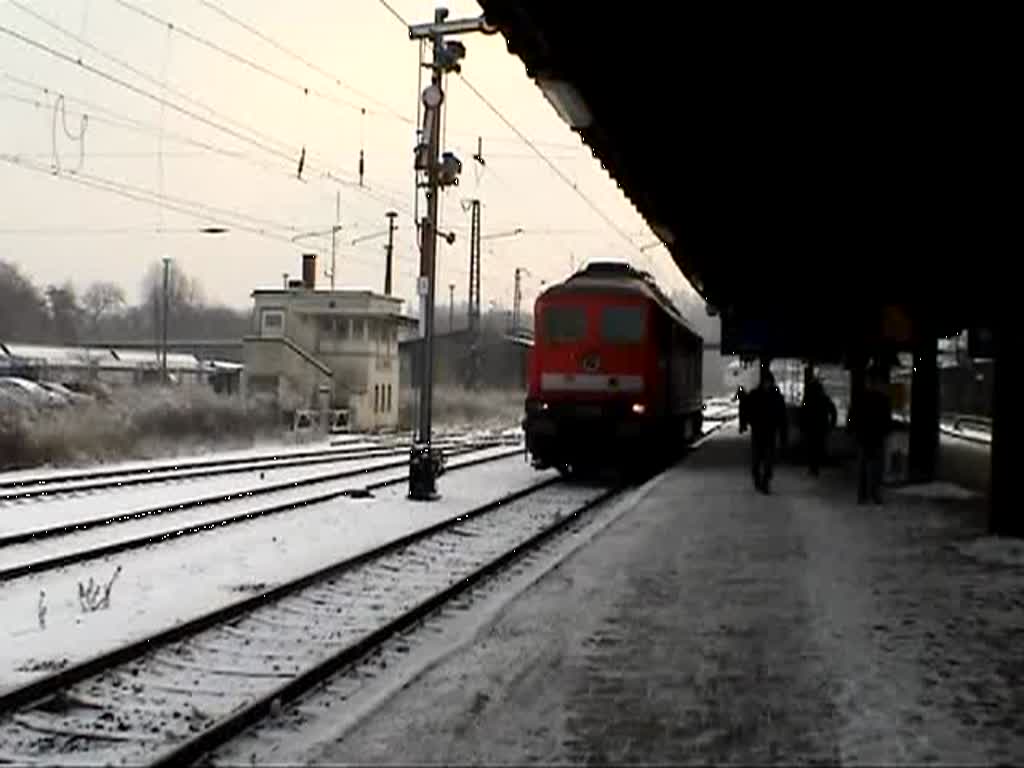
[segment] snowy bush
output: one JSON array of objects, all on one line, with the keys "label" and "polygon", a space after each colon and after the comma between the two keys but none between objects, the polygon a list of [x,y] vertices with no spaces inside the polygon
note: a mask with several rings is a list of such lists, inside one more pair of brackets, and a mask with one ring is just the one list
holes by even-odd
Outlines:
[{"label": "snowy bush", "polygon": [[229,445],[246,446],[258,437],[272,437],[280,432],[277,412],[271,405],[218,395],[206,388],[122,388],[110,400],[33,413],[0,411],[0,469],[46,465],[61,465],[132,458],[153,458]]}]

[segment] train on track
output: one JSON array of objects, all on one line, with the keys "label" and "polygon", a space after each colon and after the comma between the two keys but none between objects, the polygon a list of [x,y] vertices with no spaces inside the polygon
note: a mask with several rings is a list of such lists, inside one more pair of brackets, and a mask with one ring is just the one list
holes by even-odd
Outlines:
[{"label": "train on track", "polygon": [[530,362],[524,424],[527,448],[535,468],[556,468],[564,474],[574,474],[601,466],[636,470],[670,456],[701,435],[703,341],[648,274],[618,262],[596,262],[540,294],[534,306],[535,336]]}]

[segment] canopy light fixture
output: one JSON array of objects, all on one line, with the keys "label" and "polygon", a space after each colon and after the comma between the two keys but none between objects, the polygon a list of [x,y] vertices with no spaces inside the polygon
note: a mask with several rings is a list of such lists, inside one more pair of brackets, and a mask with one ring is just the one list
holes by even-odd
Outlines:
[{"label": "canopy light fixture", "polygon": [[589,127],[593,121],[592,114],[578,91],[568,82],[561,80],[542,78],[538,78],[538,84],[547,100],[551,103],[562,119],[574,129],[581,129]]},{"label": "canopy light fixture", "polygon": [[673,245],[675,241],[674,233],[666,227],[658,224],[652,224],[651,229],[660,240],[667,245]]}]

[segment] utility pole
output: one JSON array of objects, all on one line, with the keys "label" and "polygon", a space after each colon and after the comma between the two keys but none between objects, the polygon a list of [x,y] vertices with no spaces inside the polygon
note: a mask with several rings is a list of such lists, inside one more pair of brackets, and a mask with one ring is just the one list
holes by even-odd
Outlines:
[{"label": "utility pole", "polygon": [[469,329],[472,334],[479,332],[480,318],[481,270],[481,211],[479,199],[472,199],[471,204],[470,261],[469,268],[469,294],[468,311]]},{"label": "utility pole", "polygon": [[514,333],[518,330],[519,324],[522,295],[521,282],[523,269],[516,267],[514,275],[514,290],[513,301],[512,324],[512,332]]},{"label": "utility pole", "polygon": [[161,384],[166,384],[167,380],[167,349],[169,294],[169,274],[171,259],[168,257],[163,257],[163,296],[162,329],[161,333],[162,337],[161,372]]},{"label": "utility pole", "polygon": [[386,215],[388,219],[388,243],[386,247],[386,261],[384,291],[385,295],[390,296],[392,293],[392,272],[395,220],[398,212],[392,211],[388,211]]},{"label": "utility pole", "polygon": [[431,446],[434,332],[435,278],[439,193],[441,187],[457,184],[462,162],[448,152],[440,159],[441,106],[444,100],[443,79],[446,73],[462,71],[459,62],[465,55],[465,46],[458,42],[445,40],[445,36],[473,32],[497,32],[481,17],[448,22],[448,9],[436,8],[433,23],[409,26],[409,37],[414,40],[432,41],[431,82],[421,95],[425,110],[423,116],[423,135],[415,151],[415,171],[424,173],[428,211],[420,227],[421,266],[418,287],[423,313],[423,358],[417,438],[410,452],[409,497],[415,500],[432,500],[437,498],[436,478],[441,468],[441,454]]},{"label": "utility pole", "polygon": [[449,317],[448,330],[450,335],[453,331],[453,300],[455,287],[456,287],[454,283],[449,283]]},{"label": "utility pole", "polygon": [[340,228],[340,191],[336,191],[336,211],[335,222],[331,230],[331,260],[330,283],[330,288],[332,292],[335,290],[336,261],[336,237],[337,233]]}]

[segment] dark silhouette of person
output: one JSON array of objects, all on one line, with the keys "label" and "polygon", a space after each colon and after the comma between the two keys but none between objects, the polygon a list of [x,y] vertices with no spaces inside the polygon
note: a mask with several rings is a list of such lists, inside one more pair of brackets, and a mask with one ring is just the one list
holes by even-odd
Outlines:
[{"label": "dark silhouette of person", "polygon": [[837,411],[834,403],[817,377],[811,377],[806,385],[801,410],[801,431],[809,468],[812,475],[817,476],[825,458],[827,437],[831,429],[835,427],[837,420]]},{"label": "dark silhouette of person", "polygon": [[865,389],[858,398],[855,410],[850,416],[859,447],[858,504],[865,504],[869,498],[877,504],[882,504],[881,487],[884,465],[885,442],[892,426],[892,411],[889,395],[885,388],[886,382],[879,371],[873,369],[868,375]]},{"label": "dark silhouette of person", "polygon": [[787,441],[787,418],[785,402],[770,371],[764,370],[758,386],[742,398],[740,412],[740,432],[744,433],[749,425],[751,430],[752,468],[755,488],[763,493],[767,494],[771,492],[771,483],[776,455],[777,440],[781,440],[784,445]]}]

